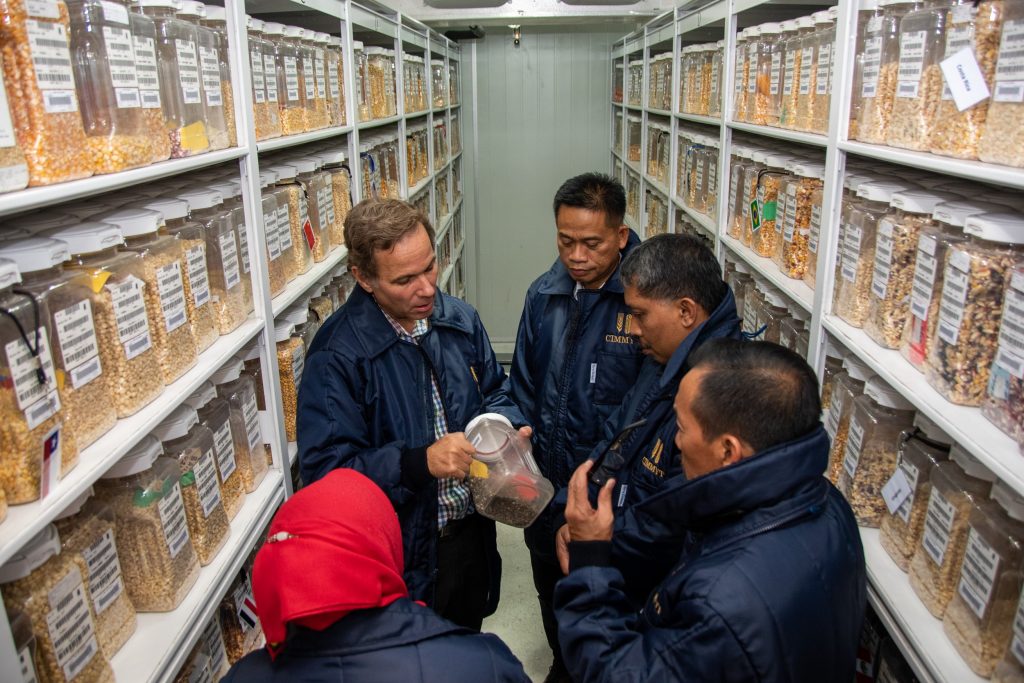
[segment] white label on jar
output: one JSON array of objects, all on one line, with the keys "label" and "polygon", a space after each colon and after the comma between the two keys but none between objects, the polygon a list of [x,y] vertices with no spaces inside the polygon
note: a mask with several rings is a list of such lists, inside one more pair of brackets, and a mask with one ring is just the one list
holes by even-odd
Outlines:
[{"label": "white label on jar", "polygon": [[157,60],[154,39],[138,35],[134,35],[133,40],[137,78],[140,91],[143,108],[161,108]]},{"label": "white label on jar", "polygon": [[204,655],[197,655],[193,663],[193,666],[186,683],[213,683],[213,679],[212,674],[209,669],[209,658]]},{"label": "white label on jar", "polygon": [[[1000,328],[996,363],[1003,369],[1018,379],[1024,379],[1024,294],[1019,290],[1012,288],[1007,290]],[[1016,287],[1016,277],[1012,283]],[[996,376],[994,372],[993,382]]]},{"label": "white label on jar", "polygon": [[834,440],[838,429],[841,416],[842,399],[839,391],[833,391],[830,401],[829,409],[825,427],[830,439]]},{"label": "white label on jar", "polygon": [[799,90],[799,95],[808,95],[810,92],[810,79],[814,65],[813,61],[814,57],[814,48],[810,47],[802,49],[800,74],[801,80]]},{"label": "white label on jar", "polygon": [[869,98],[874,98],[877,93],[877,88],[880,71],[882,41],[882,37],[872,37],[865,41],[864,55],[862,73],[862,97]]},{"label": "white label on jar", "polygon": [[1000,46],[995,75],[995,92],[992,100],[998,102],[1024,102],[1024,20],[1005,21],[1002,28]]},{"label": "white label on jar", "polygon": [[869,19],[866,26],[866,33],[875,33],[882,29],[882,16],[874,16]]},{"label": "white label on jar", "polygon": [[844,453],[843,467],[850,480],[854,479],[863,447],[864,429],[854,416],[851,421]]},{"label": "white label on jar", "polygon": [[786,51],[785,68],[785,73],[783,81],[783,95],[792,95],[795,70],[795,58],[797,50],[790,50]]},{"label": "white label on jar", "polygon": [[903,474],[907,482],[910,492],[897,509],[895,514],[902,520],[904,524],[909,524],[909,520],[915,498],[920,472],[919,468],[903,458],[899,464],[899,469]]},{"label": "white label on jar", "polygon": [[185,251],[188,276],[195,308],[199,308],[207,304],[210,299],[209,281],[206,260],[206,252],[205,245],[199,244]]},{"label": "white label on jar", "polygon": [[78,111],[73,72],[67,34],[64,25],[60,23],[44,22],[28,19],[25,23],[28,36],[32,62],[36,77],[38,88],[43,91],[44,107],[47,113],[68,113]]},{"label": "white label on jar", "polygon": [[847,224],[844,234],[844,238],[842,247],[841,276],[845,280],[852,283],[856,282],[860,253],[862,232],[861,228],[853,226],[852,224]]},{"label": "white label on jar", "polygon": [[70,375],[73,387],[78,390],[102,374],[98,356],[98,347],[90,301],[84,300],[77,304],[58,311],[53,315],[63,364]]},{"label": "white label on jar", "polygon": [[86,562],[89,574],[89,586],[95,611],[98,616],[112,605],[123,592],[124,588],[119,561],[116,550],[113,529],[109,528],[96,541],[82,551],[83,558]]},{"label": "white label on jar", "polygon": [[264,215],[266,242],[270,261],[273,261],[280,257],[281,251],[279,233],[277,222],[277,210],[275,209]]},{"label": "white label on jar", "polygon": [[820,237],[820,229],[822,213],[822,207],[819,205],[813,205],[811,211],[811,219],[808,243],[808,249],[810,253],[816,254]]},{"label": "white label on jar", "polygon": [[297,390],[301,382],[304,365],[304,355],[305,351],[303,346],[299,344],[292,352],[292,380]]},{"label": "white label on jar", "polygon": [[257,404],[254,393],[248,393],[242,401],[242,412],[246,427],[247,437],[250,450],[254,450],[262,441]]},{"label": "white label on jar", "polygon": [[815,95],[827,95],[830,91],[831,55],[832,44],[829,42],[818,47],[817,56],[816,88]]},{"label": "white label on jar", "polygon": [[923,72],[925,48],[927,37],[927,31],[911,31],[900,34],[900,48],[898,74],[897,97],[904,98],[914,98],[918,96],[920,81]]},{"label": "white label on jar", "polygon": [[741,168],[734,165],[732,169],[729,188],[730,196],[729,203],[734,206],[736,202],[739,179]]},{"label": "white label on jar", "polygon": [[215,48],[208,48],[200,46],[200,54],[203,86],[205,90],[207,105],[215,107],[223,105],[218,55]]},{"label": "white label on jar", "polygon": [[744,61],[745,61],[745,51],[742,46],[737,46],[736,55],[734,81],[734,90],[737,95],[741,93],[742,89],[745,84],[742,77]]},{"label": "white label on jar", "polygon": [[967,296],[970,276],[966,273],[953,266],[952,258],[945,270],[942,294],[939,311],[938,332],[940,339],[951,346],[957,344],[961,325],[963,321],[965,304]]},{"label": "white label on jar", "polygon": [[220,251],[223,271],[226,289],[230,290],[239,285],[240,281],[239,265],[237,249],[233,231],[219,236]]},{"label": "white label on jar", "polygon": [[176,39],[175,43],[178,60],[179,80],[184,104],[202,104],[199,65],[195,41]]},{"label": "white label on jar", "polygon": [[941,567],[946,553],[949,540],[956,517],[956,509],[937,488],[933,487],[930,496],[926,513],[924,534],[922,538],[922,545],[928,555],[935,564]]},{"label": "white label on jar", "polygon": [[796,191],[797,189],[795,184],[790,184],[786,192],[779,200],[780,214],[784,223],[783,232],[784,242],[792,242],[795,231],[795,223],[798,206],[797,205]]},{"label": "white label on jar", "polygon": [[202,509],[204,518],[208,518],[211,513],[221,504],[221,495],[214,463],[212,453],[208,451],[197,460],[192,469],[195,480],[195,484]]},{"label": "white label on jar", "polygon": [[744,302],[742,320],[742,327],[743,331],[748,332],[756,331],[757,327],[756,312],[753,299],[753,295],[744,297]]},{"label": "white label on jar", "polygon": [[289,210],[288,202],[278,207],[278,231],[280,244],[280,248],[282,252],[292,248],[293,244],[291,233]]},{"label": "white label on jar", "polygon": [[[967,48],[973,52],[974,46],[974,27],[972,23],[968,25],[956,27],[952,26],[947,26],[946,33],[945,52],[944,54],[946,58],[951,57],[961,50]],[[952,100],[953,96],[948,84],[944,83],[941,100]],[[975,7],[969,6],[958,6],[953,8],[954,13],[960,9],[968,9],[976,11]]]},{"label": "white label on jar", "polygon": [[262,104],[266,101],[266,96],[263,60],[263,55],[256,46],[250,46],[250,54],[253,94],[254,102]]},{"label": "white label on jar", "polygon": [[1013,630],[1014,636],[1013,643],[1011,648],[1016,658],[1024,665],[1024,591],[1022,591],[1013,622]]},{"label": "white label on jar", "polygon": [[38,683],[34,668],[33,655],[30,648],[27,646],[18,651],[19,666],[21,677],[21,683]]},{"label": "white label on jar", "polygon": [[129,16],[127,7],[121,4],[107,0],[101,0],[100,3],[104,19],[107,23],[117,23],[127,26],[129,23]]},{"label": "white label on jar", "polygon": [[911,312],[916,318],[923,320],[927,318],[934,287],[938,264],[935,255],[936,241],[934,237],[923,235],[919,238],[914,273],[910,306]]},{"label": "white label on jar", "polygon": [[884,218],[879,224],[873,268],[872,287],[872,294],[882,301],[886,298],[889,277],[890,279],[893,251],[893,224]]},{"label": "white label on jar", "polygon": [[326,80],[326,75],[323,50],[317,50],[314,62],[315,75],[317,96],[322,99],[326,98],[327,89]]},{"label": "white label on jar", "polygon": [[[36,402],[46,398],[56,386],[56,381],[53,364],[48,342],[46,329],[41,327],[34,335],[31,330],[27,331],[28,339],[38,351],[38,357],[32,354],[28,346],[20,337],[6,344],[5,349],[9,369],[13,383],[19,408],[25,411]],[[46,380],[41,383],[37,371],[41,366]]]},{"label": "white label on jar", "polygon": [[172,559],[177,556],[190,540],[183,503],[180,490],[180,484],[176,481],[168,495],[159,500],[157,504],[166,543]]},{"label": "white label on jar", "polygon": [[133,48],[133,42],[129,29],[115,28],[104,26],[103,33],[107,55],[107,64],[118,108],[139,108],[141,104],[136,67],[136,59]]},{"label": "white label on jar", "polygon": [[991,597],[1000,563],[998,554],[986,540],[972,527],[969,532],[965,554],[961,568],[961,576],[957,592],[979,620],[983,619]]},{"label": "white label on jar", "polygon": [[221,425],[214,433],[214,450],[222,481],[226,481],[234,472],[236,468],[235,453],[229,420],[225,420]]},{"label": "white label on jar", "polygon": [[177,260],[156,270],[157,283],[162,312],[164,317],[166,331],[171,332],[187,322],[186,306],[180,261]]},{"label": "white label on jar", "polygon": [[781,52],[777,51],[771,56],[770,89],[770,94],[775,95],[779,94],[781,76],[782,72],[782,59]]},{"label": "white label on jar", "polygon": [[[10,113],[8,100],[5,86],[1,77],[0,80],[0,148],[6,148],[16,146],[16,140]],[[0,179],[0,186],[6,187],[7,183]],[[13,170],[14,166],[7,169],[3,171]],[[24,167],[24,161],[21,166]]]},{"label": "white label on jar", "polygon": [[74,680],[88,665],[99,652],[92,619],[86,600],[86,595],[80,571],[76,566],[49,592],[48,598],[50,610],[46,616],[47,629],[52,645],[53,653],[66,680]]},{"label": "white label on jar", "polygon": [[25,4],[29,16],[34,17],[52,19],[60,19],[59,3],[55,0],[27,0]]},{"label": "white label on jar", "polygon": [[151,348],[148,319],[143,296],[144,282],[130,275],[122,283],[106,286],[110,293],[118,330],[119,338],[124,348],[128,361]]},{"label": "white label on jar", "polygon": [[267,93],[267,101],[271,103],[276,103],[278,99],[277,78],[276,63],[273,55],[264,55],[264,60],[265,82]]},{"label": "white label on jar", "polygon": [[286,86],[286,96],[288,101],[298,101],[300,97],[297,59],[285,56],[284,59],[284,66]]},{"label": "white label on jar", "polygon": [[335,100],[339,99],[340,93],[339,71],[336,63],[332,61],[328,63],[328,77],[330,97]]},{"label": "white label on jar", "polygon": [[247,275],[250,271],[250,267],[248,245],[247,227],[243,222],[237,229],[239,240],[239,258],[241,265],[241,272]]},{"label": "white label on jar", "polygon": [[757,79],[758,73],[756,51],[756,44],[754,47],[755,54],[751,59],[751,64],[748,71],[746,87],[749,94],[752,94],[756,92]]},{"label": "white label on jar", "polygon": [[213,673],[218,673],[225,667],[227,658],[226,651],[220,627],[216,616],[214,616],[207,625],[203,632],[201,638],[210,656],[210,668]]},{"label": "white label on jar", "polygon": [[310,58],[303,58],[302,63],[306,100],[311,101],[315,99],[314,73],[313,60]]}]

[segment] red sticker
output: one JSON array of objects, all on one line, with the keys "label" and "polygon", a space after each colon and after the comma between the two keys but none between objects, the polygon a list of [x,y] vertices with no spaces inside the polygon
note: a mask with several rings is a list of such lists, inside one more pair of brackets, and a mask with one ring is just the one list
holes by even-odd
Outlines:
[{"label": "red sticker", "polygon": [[316,238],[312,228],[311,221],[307,218],[303,224],[302,228],[308,247],[312,251],[316,242]]}]

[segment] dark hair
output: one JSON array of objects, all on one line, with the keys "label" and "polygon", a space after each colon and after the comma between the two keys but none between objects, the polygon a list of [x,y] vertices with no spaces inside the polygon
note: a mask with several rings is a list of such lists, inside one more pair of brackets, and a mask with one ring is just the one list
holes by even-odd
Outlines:
[{"label": "dark hair", "polygon": [[369,198],[358,203],[347,215],[344,221],[344,234],[345,244],[348,249],[348,261],[350,266],[355,266],[368,276],[373,277],[377,275],[375,260],[376,252],[389,250],[405,236],[415,231],[421,224],[429,236],[431,245],[434,245],[434,231],[429,219],[425,214],[409,203],[396,199],[382,199]]},{"label": "dark hair", "polygon": [[818,379],[811,367],[796,353],[778,344],[767,342],[747,342],[720,337],[702,344],[691,357],[691,372],[704,372],[697,395],[690,408],[706,439],[712,439],[727,433],[741,438],[758,452],[803,436],[812,431],[818,424],[821,412]]},{"label": "dark hair", "polygon": [[663,234],[648,239],[633,249],[621,263],[620,276],[623,284],[636,288],[643,297],[673,301],[683,298],[691,298],[709,314],[715,310],[726,295],[729,286],[722,280],[720,267],[712,251],[699,239],[690,235],[674,234]]},{"label": "dark hair", "polygon": [[617,228],[623,224],[626,207],[626,194],[623,185],[613,177],[601,173],[589,172],[574,177],[564,182],[555,194],[553,205],[554,214],[557,219],[559,209],[564,206],[605,213],[606,225],[611,228]]}]

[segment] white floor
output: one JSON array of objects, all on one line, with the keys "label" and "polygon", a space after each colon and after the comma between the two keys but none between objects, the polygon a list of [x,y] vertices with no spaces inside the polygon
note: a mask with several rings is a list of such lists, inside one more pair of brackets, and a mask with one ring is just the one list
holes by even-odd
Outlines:
[{"label": "white floor", "polygon": [[498,523],[498,544],[503,563],[501,598],[497,612],[491,617],[484,621],[483,630],[498,635],[510,648],[523,664],[527,675],[535,682],[543,682],[551,663],[551,653],[544,635],[536,593],[533,585],[528,552],[524,543],[522,530]]}]

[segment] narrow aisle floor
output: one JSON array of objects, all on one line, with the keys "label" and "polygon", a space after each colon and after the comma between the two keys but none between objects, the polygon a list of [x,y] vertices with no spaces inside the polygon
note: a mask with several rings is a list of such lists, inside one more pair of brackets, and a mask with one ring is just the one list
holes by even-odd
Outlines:
[{"label": "narrow aisle floor", "polygon": [[551,664],[551,656],[541,623],[539,607],[533,585],[528,551],[524,543],[522,530],[498,523],[497,528],[498,547],[503,561],[501,599],[497,612],[483,622],[483,630],[498,635],[522,662],[528,676],[535,682],[543,681]]}]

